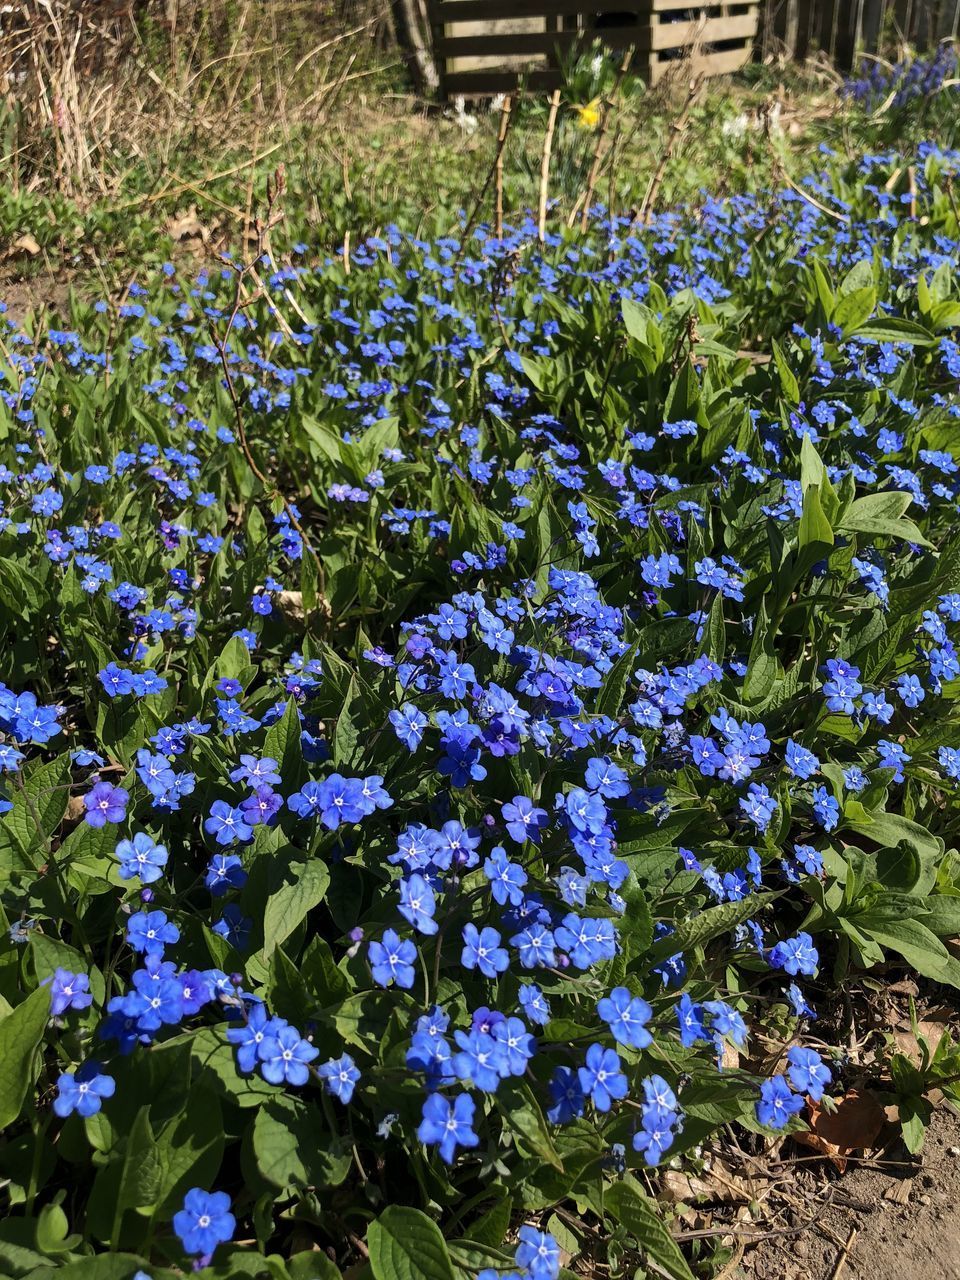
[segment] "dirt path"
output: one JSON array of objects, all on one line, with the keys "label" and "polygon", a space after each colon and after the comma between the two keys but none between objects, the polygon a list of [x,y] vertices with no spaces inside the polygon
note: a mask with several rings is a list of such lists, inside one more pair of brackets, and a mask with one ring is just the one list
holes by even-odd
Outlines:
[{"label": "dirt path", "polygon": [[[797,1235],[768,1239],[747,1253],[734,1275],[746,1280],[960,1280],[960,1115],[942,1107],[934,1117],[921,1158],[913,1165],[894,1165],[891,1172],[873,1168],[852,1169],[832,1185],[833,1195],[810,1228]],[[892,1151],[893,1160],[908,1159],[905,1152]],[[816,1174],[809,1174],[812,1193]],[[802,1192],[803,1183],[798,1180],[797,1192]]]}]

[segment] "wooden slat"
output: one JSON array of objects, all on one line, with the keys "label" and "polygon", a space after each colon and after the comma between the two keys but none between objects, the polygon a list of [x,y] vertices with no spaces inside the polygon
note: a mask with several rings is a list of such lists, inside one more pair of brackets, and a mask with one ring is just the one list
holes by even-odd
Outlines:
[{"label": "wooden slat", "polygon": [[[717,18],[704,23],[692,22],[659,24],[651,28],[647,26],[607,28],[598,33],[607,46],[623,48],[632,46],[640,52],[681,48],[698,41],[706,46],[733,39],[752,40],[756,34],[757,16],[753,15],[737,18]],[[460,36],[446,34],[435,41],[436,52],[443,57],[510,56],[550,55],[590,41],[594,33],[589,31],[500,33]]]},{"label": "wooden slat", "polygon": [[709,16],[722,16],[725,9],[759,11],[761,0],[739,0],[734,4],[716,0],[699,3],[694,0],[629,0],[556,0],[431,0],[429,10],[432,22],[440,23],[493,20],[508,18],[573,16],[582,15],[589,19],[607,13],[628,13],[636,9],[639,22],[645,22],[651,13],[657,14],[689,10],[696,14],[706,11]]},{"label": "wooden slat", "polygon": [[743,38],[753,39],[757,32],[758,16],[756,12],[750,15],[715,18],[703,23],[697,21],[660,23],[652,27],[649,47],[655,50],[665,49],[688,45],[696,41],[709,45],[720,41]]},{"label": "wooden slat", "polygon": [[592,15],[610,11],[610,3],[586,3],[582,0],[432,0],[430,7],[431,21],[441,23],[494,20],[506,18],[576,16],[582,14]]},{"label": "wooden slat", "polygon": [[648,0],[643,7],[653,13],[669,12],[688,9],[696,13],[705,10],[719,10],[728,9],[734,6],[739,9],[747,7],[759,9],[761,0],[734,0],[725,4],[720,0],[687,0]]},{"label": "wooden slat", "polygon": [[655,84],[674,71],[682,70],[684,74],[702,74],[708,76],[733,73],[743,67],[750,58],[752,49],[748,43],[743,48],[700,55],[692,60],[678,59],[655,62],[649,68],[648,83]]},{"label": "wooden slat", "polygon": [[[592,31],[565,31],[564,32],[500,33],[464,36],[444,35],[435,41],[435,51],[443,57],[506,56],[550,55],[559,50],[565,51],[579,44],[589,44],[594,35]],[[647,27],[620,27],[602,30],[603,43],[615,47],[625,48],[631,45],[644,50],[650,48],[651,32]]]}]

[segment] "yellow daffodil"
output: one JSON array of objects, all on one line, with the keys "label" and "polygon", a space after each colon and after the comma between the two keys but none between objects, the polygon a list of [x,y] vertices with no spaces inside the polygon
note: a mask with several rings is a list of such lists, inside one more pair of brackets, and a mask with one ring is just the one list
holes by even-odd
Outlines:
[{"label": "yellow daffodil", "polygon": [[600,122],[600,98],[596,97],[586,104],[576,104],[574,108],[578,114],[578,124],[585,129],[595,129]]}]

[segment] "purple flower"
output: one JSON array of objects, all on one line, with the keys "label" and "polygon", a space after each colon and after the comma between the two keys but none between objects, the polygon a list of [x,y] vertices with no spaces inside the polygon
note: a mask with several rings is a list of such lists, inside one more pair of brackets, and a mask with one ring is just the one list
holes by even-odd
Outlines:
[{"label": "purple flower", "polygon": [[82,799],[86,810],[85,820],[88,825],[100,829],[108,823],[119,823],[125,816],[129,796],[126,790],[102,781],[96,784]]}]

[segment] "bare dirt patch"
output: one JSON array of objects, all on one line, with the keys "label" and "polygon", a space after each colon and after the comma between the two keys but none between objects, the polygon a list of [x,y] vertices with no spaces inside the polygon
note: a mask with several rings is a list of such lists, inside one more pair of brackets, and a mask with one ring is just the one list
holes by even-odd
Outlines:
[{"label": "bare dirt patch", "polygon": [[[848,1172],[825,1186],[822,1163],[796,1175],[797,1231],[768,1238],[747,1251],[733,1275],[754,1280],[960,1280],[960,1114],[944,1105],[935,1113],[921,1156],[912,1159],[899,1142],[890,1145],[879,1159],[848,1167]],[[815,1214],[813,1221],[803,1228],[804,1217]]]}]

